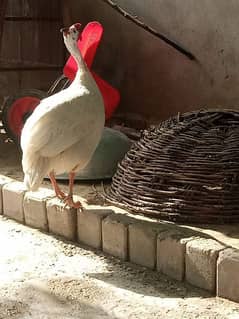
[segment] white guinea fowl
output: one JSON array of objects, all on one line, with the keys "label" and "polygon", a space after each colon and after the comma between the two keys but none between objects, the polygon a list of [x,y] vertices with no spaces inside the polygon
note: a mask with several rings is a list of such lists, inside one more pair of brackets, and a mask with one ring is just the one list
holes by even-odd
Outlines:
[{"label": "white guinea fowl", "polygon": [[[74,178],[77,171],[85,167],[91,158],[98,144],[102,134],[105,120],[103,100],[98,88],[85,63],[77,46],[77,42],[79,35],[80,24],[75,24],[68,28],[62,29],[64,41],[67,48],[71,55],[75,58],[78,68],[75,79],[69,87],[53,95],[42,100],[31,116],[27,120],[23,128],[21,138],[21,146],[23,154],[22,163],[24,174],[24,183],[27,189],[34,191],[38,189],[44,177],[48,174],[57,196],[65,201],[66,204],[72,207],[81,207],[81,202],[73,202],[73,188]],[[61,191],[55,179],[55,174],[60,174],[65,172],[69,173],[69,194],[67,195]]]}]

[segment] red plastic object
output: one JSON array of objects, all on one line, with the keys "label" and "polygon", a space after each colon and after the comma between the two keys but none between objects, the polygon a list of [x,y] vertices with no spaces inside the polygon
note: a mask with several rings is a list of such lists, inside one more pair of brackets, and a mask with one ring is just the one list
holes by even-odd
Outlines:
[{"label": "red plastic object", "polygon": [[[88,23],[82,32],[80,37],[78,41],[78,47],[89,69],[91,68],[98,46],[102,37],[103,32],[103,28],[101,24],[95,21]],[[101,78],[96,74],[93,71],[92,74],[101,93],[104,101],[105,109],[105,115],[106,119],[110,118],[117,107],[120,100],[120,96],[119,92],[108,83]],[[77,70],[77,66],[74,59],[71,55],[64,66],[63,72],[66,77],[72,81],[74,80]]]},{"label": "red plastic object", "polygon": [[106,120],[110,118],[117,107],[119,103],[120,99],[120,95],[119,92],[104,80],[98,76],[95,72],[92,71],[92,74],[101,92],[103,98],[105,109],[105,116]]},{"label": "red plastic object", "polygon": [[[2,120],[8,135],[14,139],[12,140],[19,141],[22,128],[26,119],[37,106],[45,95],[44,92],[36,90],[23,91],[18,96],[10,97],[7,99],[3,108],[3,113]],[[103,33],[103,28],[101,24],[97,22],[90,22],[84,29],[78,42],[78,46],[87,65],[90,69],[92,65],[95,55]],[[108,83],[97,75],[97,74],[91,71],[94,78],[101,92],[104,101],[105,109],[105,116],[108,120],[118,105],[120,100],[120,93]],[[77,71],[77,66],[74,58],[70,56],[63,70],[64,74],[69,80],[73,80]]]},{"label": "red plastic object", "polygon": [[35,97],[26,97],[28,96],[17,99],[12,105],[12,107],[8,115],[9,117],[9,125],[11,130],[15,131],[16,134],[20,136],[21,130],[22,130],[23,122],[22,120],[24,116],[28,113],[33,111],[39,103],[39,99]]},{"label": "red plastic object", "polygon": [[20,138],[22,128],[26,120],[37,106],[42,98],[44,98],[46,94],[42,91],[31,89],[33,90],[24,90],[19,94],[14,96],[10,96],[4,101],[2,111],[2,118],[1,116],[3,126],[8,136],[18,143]]}]

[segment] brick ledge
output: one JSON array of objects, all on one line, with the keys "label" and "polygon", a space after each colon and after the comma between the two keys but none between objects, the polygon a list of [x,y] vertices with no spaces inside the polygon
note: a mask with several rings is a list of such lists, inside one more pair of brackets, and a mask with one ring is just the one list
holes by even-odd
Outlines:
[{"label": "brick ledge", "polygon": [[26,192],[21,183],[4,176],[0,176],[0,213],[19,222],[63,237],[69,240],[85,244],[93,248],[99,249],[106,253],[160,272],[174,279],[182,281],[184,280],[197,287],[205,289],[218,296],[239,302],[239,278],[238,274],[239,264],[239,250],[225,245],[207,235],[176,224],[165,222],[158,222],[139,216],[133,216],[121,209],[111,206],[104,207],[100,206],[87,205],[84,199],[79,197],[84,203],[84,211],[79,211],[65,207],[54,195],[51,190],[42,188],[37,192]]}]

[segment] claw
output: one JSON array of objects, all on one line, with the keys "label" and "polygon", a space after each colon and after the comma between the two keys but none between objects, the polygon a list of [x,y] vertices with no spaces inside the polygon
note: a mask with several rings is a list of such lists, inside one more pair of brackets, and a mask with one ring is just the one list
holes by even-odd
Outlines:
[{"label": "claw", "polygon": [[70,172],[69,177],[69,193],[68,195],[63,192],[58,185],[55,178],[54,172],[53,171],[49,173],[49,176],[54,189],[57,197],[63,202],[65,203],[64,209],[67,205],[68,206],[71,208],[73,208],[83,210],[83,207],[80,201],[74,202],[73,197],[73,186],[75,173],[74,172]]},{"label": "claw", "polygon": [[69,206],[69,207],[82,210],[83,208],[83,207],[80,201],[75,202],[73,199],[73,196],[71,195],[66,195],[64,199],[63,200],[64,204],[65,202],[65,206],[63,207]]},{"label": "claw", "polygon": [[56,195],[59,199],[64,201],[65,197],[67,196],[64,192],[60,191],[55,193],[57,194]]}]

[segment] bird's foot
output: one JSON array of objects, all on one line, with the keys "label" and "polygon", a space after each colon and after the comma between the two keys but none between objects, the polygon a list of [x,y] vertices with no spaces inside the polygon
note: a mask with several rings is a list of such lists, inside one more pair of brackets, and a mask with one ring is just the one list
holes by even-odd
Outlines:
[{"label": "bird's foot", "polygon": [[83,210],[83,207],[80,201],[75,202],[73,199],[73,196],[71,195],[66,195],[64,199],[63,200],[65,204],[65,206],[68,206],[72,208]]}]

